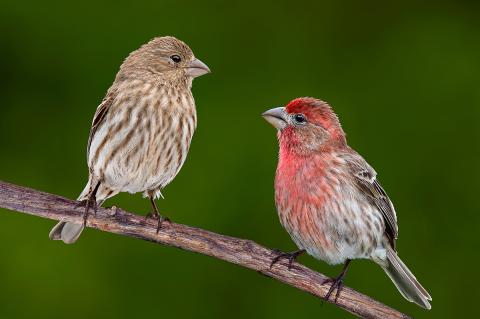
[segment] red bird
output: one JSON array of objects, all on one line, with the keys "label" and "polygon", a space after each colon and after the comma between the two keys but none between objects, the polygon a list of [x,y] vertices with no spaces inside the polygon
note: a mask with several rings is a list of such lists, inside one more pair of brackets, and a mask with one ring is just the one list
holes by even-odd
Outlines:
[{"label": "red bird", "polygon": [[337,288],[336,301],[343,285],[342,281],[346,273],[351,260],[362,258],[370,259],[382,267],[404,297],[424,308],[429,309],[431,297],[397,255],[396,242],[398,231],[396,214],[392,203],[376,178],[376,172],[359,154],[347,145],[345,134],[336,115],[328,104],[320,100],[312,98],[299,98],[292,101],[285,107],[274,108],[263,113],[263,117],[277,129],[280,149],[275,182],[275,199],[280,221],[300,250],[292,253],[282,253],[272,260],[272,265],[282,258],[288,258],[292,262],[297,256],[305,251],[312,256],[333,265],[344,263],[343,271],[337,278],[328,280],[332,284],[324,299],[328,300],[333,291]]}]

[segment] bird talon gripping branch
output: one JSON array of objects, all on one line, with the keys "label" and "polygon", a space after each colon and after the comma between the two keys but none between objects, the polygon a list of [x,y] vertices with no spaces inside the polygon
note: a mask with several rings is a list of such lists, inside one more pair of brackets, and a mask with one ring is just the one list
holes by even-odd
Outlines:
[{"label": "bird talon gripping branch", "polygon": [[278,262],[282,259],[288,259],[289,263],[288,264],[288,269],[291,270],[293,262],[302,254],[305,253],[305,249],[304,251],[303,249],[291,252],[283,252],[280,250],[276,249],[272,250],[277,254],[272,260],[270,265],[270,269],[271,268]]},{"label": "bird talon gripping branch", "polygon": [[336,279],[328,279],[323,282],[322,281],[322,285],[328,284],[330,283],[331,285],[327,293],[323,298],[324,301],[329,301],[330,298],[332,294],[335,290],[337,290],[334,301],[336,303],[343,287],[343,281],[340,279],[334,278]]}]

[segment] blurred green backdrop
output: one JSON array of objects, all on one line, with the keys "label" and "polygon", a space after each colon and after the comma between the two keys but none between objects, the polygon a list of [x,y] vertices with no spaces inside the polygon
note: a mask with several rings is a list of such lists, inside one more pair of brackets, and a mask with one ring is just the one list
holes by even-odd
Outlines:
[{"label": "blurred green backdrop", "polygon": [[[480,5],[473,1],[437,1],[434,6],[410,1],[389,2],[379,1],[243,1],[236,3],[228,1],[18,1],[2,0],[0,7],[0,179],[73,198],[83,189],[87,175],[85,150],[92,116],[125,56],[156,35],[174,35],[188,43],[214,73],[195,80],[193,89],[197,104],[199,123],[187,163],[173,183],[163,191],[166,199],[159,202],[161,210],[175,221],[234,236],[252,239],[262,244],[289,251],[295,247],[278,222],[273,200],[273,180],[277,157],[275,130],[259,116],[263,111],[299,96],[315,96],[330,102],[339,115],[350,142],[377,170],[381,181],[396,205],[400,224],[399,253],[433,297],[433,309],[429,313],[404,300],[381,269],[369,261],[355,261],[345,283],[408,314],[423,318],[473,317],[467,305],[476,303],[479,211],[478,199],[480,118]],[[47,234],[55,222],[2,210],[0,216],[0,318],[172,318],[345,318],[351,315],[314,297],[244,269],[208,257],[88,229],[73,247],[48,240]],[[137,195],[122,194],[106,202],[143,214],[149,211],[148,202]],[[300,261],[326,274],[335,275],[341,270],[305,256]]]}]

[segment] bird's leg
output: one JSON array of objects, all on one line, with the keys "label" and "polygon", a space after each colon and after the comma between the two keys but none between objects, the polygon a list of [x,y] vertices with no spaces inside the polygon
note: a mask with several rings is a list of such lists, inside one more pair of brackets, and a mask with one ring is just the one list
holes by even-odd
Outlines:
[{"label": "bird's leg", "polygon": [[281,251],[277,249],[273,250],[277,255],[276,257],[272,259],[270,266],[270,268],[279,261],[284,258],[289,260],[288,269],[291,270],[293,261],[295,261],[297,257],[306,252],[304,249],[302,249],[295,251],[286,253]]},{"label": "bird's leg", "polygon": [[331,295],[336,288],[337,292],[335,296],[335,304],[343,288],[343,279],[345,276],[348,270],[349,265],[351,261],[350,259],[347,259],[345,263],[342,271],[338,277],[332,279],[330,278],[325,280],[322,284],[323,285],[327,283],[331,283],[330,289],[327,293],[323,298],[326,301],[328,301]]},{"label": "bird's leg", "polygon": [[85,206],[85,211],[83,215],[83,222],[84,228],[86,225],[90,208],[93,208],[94,212],[95,217],[96,216],[98,208],[97,202],[96,199],[96,194],[99,188],[101,182],[98,182],[93,190],[89,193],[87,198],[81,201],[75,205],[75,208]]},{"label": "bird's leg", "polygon": [[153,194],[150,194],[149,192],[149,197],[152,207],[153,211],[145,216],[147,217],[145,218],[152,218],[157,220],[158,221],[157,228],[157,235],[162,226],[164,221],[168,222],[170,221],[169,218],[162,216],[159,212],[156,204],[154,198]]}]

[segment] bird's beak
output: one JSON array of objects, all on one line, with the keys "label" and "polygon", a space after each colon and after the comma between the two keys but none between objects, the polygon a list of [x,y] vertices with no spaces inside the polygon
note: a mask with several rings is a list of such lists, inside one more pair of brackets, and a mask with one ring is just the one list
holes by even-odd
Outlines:
[{"label": "bird's beak", "polygon": [[262,115],[266,121],[267,121],[272,125],[279,130],[283,130],[287,125],[287,114],[284,107],[278,107],[268,110],[262,114]]},{"label": "bird's beak", "polygon": [[191,61],[187,68],[187,75],[193,78],[206,74],[211,72],[208,66],[198,59],[193,59],[195,60]]}]

